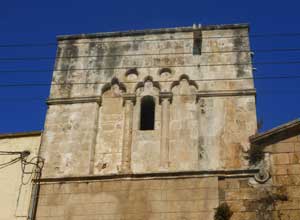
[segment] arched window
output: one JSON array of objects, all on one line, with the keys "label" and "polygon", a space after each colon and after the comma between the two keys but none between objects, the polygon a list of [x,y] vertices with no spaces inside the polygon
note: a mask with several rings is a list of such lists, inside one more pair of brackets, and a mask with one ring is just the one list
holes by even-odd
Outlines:
[{"label": "arched window", "polygon": [[144,96],[141,101],[141,105],[140,124],[140,130],[154,130],[155,116],[155,102],[153,97],[151,96]]}]

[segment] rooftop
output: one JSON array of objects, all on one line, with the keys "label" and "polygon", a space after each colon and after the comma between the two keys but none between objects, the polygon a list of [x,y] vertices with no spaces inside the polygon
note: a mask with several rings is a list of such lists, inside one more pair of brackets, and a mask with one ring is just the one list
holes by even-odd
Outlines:
[{"label": "rooftop", "polygon": [[86,39],[99,38],[117,37],[134,36],[139,36],[151,34],[162,34],[169,33],[184,32],[188,32],[198,30],[211,30],[232,29],[236,29],[245,28],[249,29],[249,25],[247,24],[224,24],[220,25],[208,25],[204,26],[200,25],[184,27],[169,28],[153,29],[137,30],[133,30],[117,32],[103,32],[97,33],[83,34],[67,35],[63,35],[57,36],[57,41],[68,40]]},{"label": "rooftop", "polygon": [[274,128],[265,132],[251,136],[250,135],[249,141],[250,139],[251,144],[263,146],[266,146],[280,141],[297,135],[300,135],[300,119],[295,119],[297,120],[294,120]]},{"label": "rooftop", "polygon": [[0,134],[0,139],[7,138],[12,138],[23,137],[36,136],[40,136],[42,133],[42,131],[27,131],[29,132],[24,132],[8,133],[4,133]]}]

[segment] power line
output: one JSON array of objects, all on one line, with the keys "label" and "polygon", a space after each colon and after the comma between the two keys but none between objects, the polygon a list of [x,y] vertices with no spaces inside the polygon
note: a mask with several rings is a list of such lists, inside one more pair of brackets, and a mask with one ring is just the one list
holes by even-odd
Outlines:
[{"label": "power line", "polygon": [[[240,35],[216,36],[213,36],[203,37],[200,39],[220,39],[225,38],[223,39],[230,38],[246,38],[250,37],[255,38],[276,37],[299,37],[300,33],[296,32],[285,32],[287,33],[281,32],[283,33],[260,33],[258,34]],[[77,44],[98,43],[102,44],[111,43],[115,43],[134,42],[138,42],[143,41],[141,42],[154,41],[166,41],[187,40],[192,40],[196,38],[190,37],[188,38],[172,38],[150,39],[136,39],[128,40],[116,41],[118,40],[112,41],[98,41],[79,42],[72,44],[71,45]],[[0,44],[0,47],[4,48],[9,47],[40,47],[57,46],[59,43],[53,42],[47,42],[45,43],[4,43]],[[69,43],[62,43],[60,42],[59,44],[62,45],[64,44],[69,45],[71,44]],[[106,37],[102,39],[108,38],[110,37]]]},{"label": "power line", "polygon": [[[0,62],[5,61],[33,61],[60,59],[66,59],[87,58],[98,58],[113,57],[117,57],[138,56],[155,56],[176,55],[193,55],[193,53],[189,52],[174,52],[172,53],[163,53],[149,54],[145,53],[141,54],[119,54],[97,55],[91,55],[73,56],[69,56],[47,57],[40,56],[32,57],[0,57]],[[205,54],[205,53],[209,54],[224,53],[253,53],[251,52],[258,53],[262,53],[283,52],[299,52],[300,48],[273,48],[275,49],[270,48],[272,49],[268,49],[246,50],[239,50],[217,51],[202,51],[201,54]]]},{"label": "power line", "polygon": [[296,64],[300,64],[300,61],[266,61],[268,62],[237,63],[227,63],[207,64],[199,64],[187,65],[183,65],[155,66],[136,66],[116,67],[112,67],[92,68],[81,68],[75,69],[77,68],[60,69],[56,69],[50,70],[52,69],[45,70],[47,69],[33,70],[26,69],[14,70],[0,70],[0,73],[16,73],[21,72],[32,73],[55,72],[74,71],[78,70],[80,71],[99,70],[104,70],[125,69],[139,69],[160,68],[177,68],[184,67],[182,68],[193,67],[198,67],[198,68],[206,66],[235,66],[256,65],[277,65],[286,64],[291,65]]},{"label": "power line", "polygon": [[[0,84],[0,87],[24,87],[53,86],[57,86],[78,85],[96,85],[112,83],[109,81],[101,81],[99,82],[92,82],[72,83],[16,83]],[[252,80],[258,80],[279,79],[299,79],[300,77],[300,73],[299,75],[295,75],[275,76],[269,76],[253,77],[233,78],[216,78],[210,79],[212,78],[206,79],[202,79],[190,80],[192,81],[199,82],[220,81],[231,81]],[[136,84],[142,82],[140,81],[134,81],[124,82],[125,81],[119,83],[132,84]],[[161,80],[159,81],[152,81],[154,82],[158,82],[162,83],[167,82],[173,82],[177,80]]]},{"label": "power line", "polygon": [[[271,89],[257,90],[257,94],[258,96],[265,95],[276,95],[276,97],[279,93],[280,95],[287,94],[300,95],[300,90],[299,88],[296,88],[292,89]],[[28,98],[11,98],[1,99],[0,97],[0,102],[35,102],[46,101],[47,99],[47,97],[36,97],[32,98],[30,97]],[[173,94],[173,96],[194,96],[197,94],[185,95],[181,95]],[[120,97],[105,97],[109,99],[119,98]],[[228,91],[235,91],[233,90],[221,90],[225,92]],[[218,92],[218,90],[217,90],[213,92]],[[136,96],[139,97],[141,96]]]}]

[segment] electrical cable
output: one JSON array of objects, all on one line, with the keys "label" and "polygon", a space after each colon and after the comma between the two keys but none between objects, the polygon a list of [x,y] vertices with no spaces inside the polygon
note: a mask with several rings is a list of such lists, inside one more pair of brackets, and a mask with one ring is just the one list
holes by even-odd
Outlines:
[{"label": "electrical cable", "polygon": [[[174,53],[169,52],[171,53],[167,53],[147,54],[148,53],[142,54],[120,54],[98,55],[87,55],[77,56],[45,57],[41,56],[31,57],[0,57],[0,62],[2,63],[5,61],[35,61],[61,59],[66,59],[87,58],[98,58],[113,57],[117,57],[138,56],[156,56],[177,55],[193,55],[193,53],[191,52],[172,52]],[[239,50],[217,51],[201,51],[201,54],[206,54],[206,53],[210,54],[221,53],[262,53],[281,52],[300,52],[300,48],[275,48],[273,49],[272,48],[268,49],[246,50]]]},{"label": "electrical cable", "polygon": [[[235,78],[217,78],[199,79],[195,79],[190,81],[200,82],[219,81],[231,81],[252,80],[257,80],[278,79],[296,79],[300,78],[300,74],[298,75],[288,75],[268,76],[247,77]],[[79,83],[81,82],[75,83],[14,83],[0,84],[0,87],[26,87],[53,86],[57,86],[78,85],[95,85],[108,84],[112,82],[110,81],[102,81],[97,82],[85,82]],[[141,81],[129,81],[127,82],[123,81],[119,81],[119,83],[130,84],[135,84],[143,82]],[[166,82],[174,82],[179,80],[162,80],[156,81],[154,80],[153,82],[165,83]]]},{"label": "electrical cable", "polygon": [[0,70],[0,73],[16,73],[20,72],[33,73],[38,73],[55,72],[76,71],[81,71],[100,70],[104,70],[125,69],[138,69],[169,68],[181,68],[196,67],[201,68],[199,67],[214,66],[237,66],[258,65],[279,65],[286,64],[291,65],[300,64],[300,61],[296,60],[298,61],[273,61],[246,63],[227,63],[207,64],[203,64],[183,65],[179,65],[159,66],[136,66],[116,67],[112,67],[92,68],[79,68],[57,69],[49,70],[45,69],[35,70],[24,69],[16,70]]},{"label": "electrical cable", "polygon": [[[239,35],[217,36],[213,36],[203,37],[199,39],[216,39],[237,38],[260,38],[281,37],[299,37],[300,33],[296,32],[285,32],[280,33],[263,33],[244,35]],[[186,37],[184,38],[171,38],[149,39],[137,39],[117,41],[118,40],[112,41],[100,41],[78,42],[74,44],[102,43],[100,44],[111,43],[118,43],[135,42],[164,41],[188,40],[193,40],[196,38],[192,37]],[[2,43],[1,42],[0,47],[6,48],[4,47],[43,47],[56,46],[59,44],[55,42],[47,42],[45,43]],[[73,44],[60,42],[59,45],[64,45],[62,44],[71,45],[75,45]],[[198,30],[196,28],[195,30],[191,30],[191,32],[196,31]],[[103,39],[106,38],[110,38],[108,37],[103,37]]]}]

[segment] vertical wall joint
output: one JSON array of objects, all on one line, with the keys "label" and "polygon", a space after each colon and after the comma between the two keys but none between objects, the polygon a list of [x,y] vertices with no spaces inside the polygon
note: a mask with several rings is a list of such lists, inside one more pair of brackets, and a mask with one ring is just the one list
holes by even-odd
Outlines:
[{"label": "vertical wall joint", "polygon": [[161,112],[162,110],[161,115],[161,142],[160,159],[160,163],[162,168],[168,168],[169,164],[169,117],[169,112],[170,104],[172,100],[172,93],[170,92],[160,92],[159,96],[161,107],[162,105]]},{"label": "vertical wall joint", "polygon": [[131,173],[131,158],[132,138],[133,118],[133,108],[136,101],[136,98],[135,94],[125,94],[123,95],[124,115],[123,138],[122,157],[121,172],[124,173]]}]

